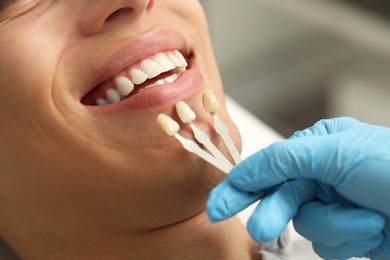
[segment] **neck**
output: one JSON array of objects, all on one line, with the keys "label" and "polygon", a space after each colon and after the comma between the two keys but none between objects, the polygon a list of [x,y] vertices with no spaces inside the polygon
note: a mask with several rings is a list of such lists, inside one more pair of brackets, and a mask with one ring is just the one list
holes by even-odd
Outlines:
[{"label": "neck", "polygon": [[[174,225],[139,234],[99,237],[95,236],[88,239],[83,238],[82,241],[77,241],[79,234],[75,234],[75,238],[77,242],[72,243],[72,246],[67,245],[66,248],[58,248],[58,245],[53,247],[46,242],[45,247],[46,253],[40,249],[34,249],[30,252],[40,252],[39,255],[35,254],[26,254],[21,256],[27,259],[110,259],[169,259],[173,260],[180,259],[193,259],[212,260],[216,259],[231,260],[239,259],[246,260],[258,260],[262,258],[256,251],[256,244],[251,240],[243,226],[238,219],[233,218],[227,221],[215,224],[211,224],[208,220],[204,212],[192,218]],[[56,248],[54,252],[49,252],[52,248]]]}]

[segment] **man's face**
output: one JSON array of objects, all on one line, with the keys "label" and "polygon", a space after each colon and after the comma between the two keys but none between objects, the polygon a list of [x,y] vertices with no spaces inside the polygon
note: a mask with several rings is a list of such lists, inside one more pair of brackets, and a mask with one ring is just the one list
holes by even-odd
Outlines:
[{"label": "man's face", "polygon": [[[12,218],[18,219],[19,225],[25,219],[31,225],[43,225],[48,220],[64,224],[70,222],[87,230],[141,230],[171,224],[203,211],[205,198],[212,187],[224,177],[220,172],[184,150],[175,139],[164,134],[156,122],[156,118],[161,112],[178,119],[173,106],[180,100],[187,102],[198,115],[196,124],[210,135],[217,144],[221,143],[212,130],[210,116],[202,108],[202,94],[205,89],[212,89],[222,104],[224,95],[211,48],[204,15],[198,0],[82,0],[78,1],[52,0],[14,1],[0,12],[0,194],[0,223],[13,223]],[[174,53],[180,59],[179,51],[188,63],[187,71],[179,74],[178,65],[156,75],[152,75],[149,59],[157,63]],[[116,88],[119,76],[137,82],[134,75],[140,71],[150,75],[145,83],[138,82],[129,96],[123,96],[116,100]],[[236,130],[223,107],[218,114],[228,125],[237,142],[239,138]],[[187,137],[192,137],[187,127],[182,125],[181,133]],[[158,80],[162,85],[146,88]],[[21,212],[31,212],[35,217],[24,216]]]}]

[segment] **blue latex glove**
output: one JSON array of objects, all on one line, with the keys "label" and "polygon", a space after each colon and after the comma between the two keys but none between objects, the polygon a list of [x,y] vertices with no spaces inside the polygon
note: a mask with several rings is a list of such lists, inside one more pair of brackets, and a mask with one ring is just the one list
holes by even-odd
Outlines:
[{"label": "blue latex glove", "polygon": [[310,128],[296,133],[288,140],[276,143],[252,156],[234,168],[225,181],[215,188],[210,195],[206,207],[209,218],[212,222],[221,221],[234,215],[257,200],[262,199],[248,222],[248,231],[257,242],[274,241],[292,218],[296,231],[312,242],[316,253],[325,259],[346,259],[350,257],[368,257],[372,259],[390,259],[390,128],[365,124],[351,118],[339,118],[330,120],[322,120]]}]

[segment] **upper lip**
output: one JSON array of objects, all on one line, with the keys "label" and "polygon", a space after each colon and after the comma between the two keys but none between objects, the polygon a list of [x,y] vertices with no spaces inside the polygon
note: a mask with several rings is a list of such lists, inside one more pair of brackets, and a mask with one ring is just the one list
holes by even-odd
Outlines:
[{"label": "upper lip", "polygon": [[81,94],[84,96],[98,85],[112,78],[119,73],[137,62],[149,56],[163,51],[175,49],[179,51],[185,56],[190,56],[190,48],[182,35],[174,30],[163,28],[165,29],[155,29],[137,37],[128,39],[121,43],[118,47],[113,49],[113,51],[103,58],[101,63],[97,65],[91,73],[89,82]]}]

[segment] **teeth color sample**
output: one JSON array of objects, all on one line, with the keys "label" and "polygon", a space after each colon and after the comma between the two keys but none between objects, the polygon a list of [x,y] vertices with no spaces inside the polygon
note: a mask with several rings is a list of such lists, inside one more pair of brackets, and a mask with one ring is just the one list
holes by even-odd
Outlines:
[{"label": "teeth color sample", "polygon": [[181,101],[176,104],[176,110],[178,115],[182,122],[187,123],[194,121],[196,119],[196,115],[194,112],[185,102]]},{"label": "teeth color sample", "polygon": [[116,103],[120,102],[121,98],[120,93],[116,90],[112,89],[108,89],[106,93],[107,98],[110,103]]},{"label": "teeth color sample", "polygon": [[115,79],[115,84],[118,91],[122,96],[126,96],[130,94],[134,89],[134,84],[128,78],[124,77],[119,77]]},{"label": "teeth color sample", "polygon": [[147,75],[148,79],[151,79],[163,73],[163,68],[156,62],[152,60],[147,60],[149,59],[142,61],[141,65],[142,69],[145,73]]},{"label": "teeth color sample", "polygon": [[135,84],[138,85],[144,83],[148,78],[148,77],[143,71],[136,69],[131,69],[130,72],[131,81]]},{"label": "teeth color sample", "polygon": [[177,134],[180,129],[180,127],[178,123],[168,116],[164,114],[160,114],[157,118],[157,121],[162,130],[168,134],[169,136],[173,136]]},{"label": "teeth color sample", "polygon": [[203,95],[203,105],[206,111],[210,113],[216,113],[219,108],[219,102],[218,102],[216,97],[211,90],[207,90]]},{"label": "teeth color sample", "polygon": [[169,59],[164,53],[160,53],[156,56],[156,60],[163,69],[163,72],[167,72],[176,68],[176,67]]}]

